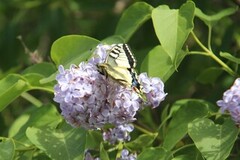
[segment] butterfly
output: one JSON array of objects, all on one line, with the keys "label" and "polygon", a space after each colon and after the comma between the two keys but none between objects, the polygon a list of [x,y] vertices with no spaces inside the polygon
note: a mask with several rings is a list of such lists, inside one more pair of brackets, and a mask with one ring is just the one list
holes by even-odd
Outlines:
[{"label": "butterfly", "polygon": [[100,72],[101,73],[107,76],[110,76],[111,78],[124,85],[130,87],[140,90],[140,85],[137,78],[137,74],[135,70],[136,64],[136,60],[127,44],[115,44],[117,45],[113,45],[113,47],[107,51],[107,56],[104,62],[98,65]]}]

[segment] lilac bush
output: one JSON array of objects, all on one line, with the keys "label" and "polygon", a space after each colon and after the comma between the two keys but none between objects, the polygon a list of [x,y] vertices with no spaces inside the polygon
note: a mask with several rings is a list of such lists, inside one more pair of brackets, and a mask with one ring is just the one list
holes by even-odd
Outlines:
[{"label": "lilac bush", "polygon": [[[125,9],[120,17],[113,35],[109,35],[109,31],[113,31],[112,24],[117,21],[112,18],[120,15],[114,11],[110,21],[103,21],[96,26],[107,26],[97,30],[97,35],[104,39],[98,39],[84,35],[66,35],[58,39],[52,44],[50,54],[52,61],[32,65],[26,68],[29,64],[23,59],[2,54],[9,57],[9,61],[2,64],[0,87],[1,92],[0,109],[1,132],[0,141],[0,159],[67,159],[104,160],[116,159],[120,160],[171,159],[196,159],[200,160],[221,159],[239,159],[240,155],[239,151],[240,103],[240,79],[236,80],[231,88],[224,92],[222,100],[216,101],[216,95],[229,83],[229,79],[239,77],[239,38],[237,15],[239,8],[235,6],[236,1],[218,2],[206,2],[212,4],[217,4],[213,11],[210,5],[207,8],[193,1],[179,2],[175,4],[161,5],[151,2],[143,1],[134,3],[127,1],[116,1],[107,6],[113,9],[120,8]],[[98,7],[102,2],[91,4],[74,1],[64,1],[63,5],[50,2],[27,7],[33,12],[36,8],[50,5],[51,13],[60,13],[58,17],[64,15],[73,16],[70,20],[82,25],[82,21],[75,21],[74,17],[83,18],[87,25],[80,27],[81,32],[87,29],[89,35],[93,33],[90,26],[99,20],[104,18],[104,14],[99,14],[104,7]],[[42,55],[42,49],[47,50],[42,43],[47,45],[46,36],[51,42],[54,38],[46,32],[39,42],[41,50],[33,52]],[[130,48],[120,43],[131,43],[135,54],[131,54]],[[21,65],[8,68],[8,62],[15,63],[19,61]],[[56,17],[49,18],[45,16],[50,25],[60,25],[52,22]],[[165,84],[169,93],[169,98],[163,103],[167,94],[164,90]],[[30,58],[36,54],[31,54],[23,43],[24,47]],[[21,5],[13,3],[17,12],[22,9],[15,7]],[[3,15],[4,22],[10,18]],[[25,103],[12,103],[13,101],[22,102],[23,98]],[[56,105],[51,98],[53,94]],[[195,54],[199,57],[191,59]],[[94,11],[90,12],[92,4]],[[71,28],[76,28],[72,22]],[[212,14],[207,16],[206,11]],[[205,57],[203,62],[201,56]]]}]

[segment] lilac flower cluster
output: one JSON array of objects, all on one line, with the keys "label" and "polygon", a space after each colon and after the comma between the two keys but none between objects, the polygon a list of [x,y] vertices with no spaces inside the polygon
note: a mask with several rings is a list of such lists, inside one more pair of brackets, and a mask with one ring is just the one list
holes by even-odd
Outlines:
[{"label": "lilac flower cluster", "polygon": [[233,119],[237,125],[240,125],[240,78],[237,78],[234,83],[232,87],[226,91],[225,91],[223,95],[223,99],[218,101],[217,100],[217,105],[222,108],[221,109],[222,113],[226,111],[228,111]]},{"label": "lilac flower cluster", "polygon": [[147,73],[141,73],[139,76],[139,82],[142,87],[142,92],[145,93],[147,100],[147,104],[153,107],[154,108],[158,106],[159,106],[160,102],[164,100],[166,95],[167,95],[164,91],[164,84],[161,80],[161,79],[156,77],[150,78],[147,75]]},{"label": "lilac flower cluster", "polygon": [[116,159],[119,160],[136,160],[137,158],[137,154],[135,153],[131,153],[131,155],[127,149],[123,149],[121,153],[121,157]]},{"label": "lilac flower cluster", "polygon": [[[123,126],[132,122],[135,120],[135,116],[137,111],[147,104],[153,107],[157,107],[164,99],[166,95],[164,92],[164,83],[158,78],[149,78],[146,73],[139,74],[139,82],[142,87],[142,92],[146,97],[146,102],[142,100],[138,93],[137,93],[130,87],[124,86],[110,78],[108,78],[104,75],[100,74],[97,65],[104,62],[108,54],[108,50],[113,46],[109,45],[98,45],[92,57],[88,62],[82,62],[78,65],[71,65],[69,69],[65,69],[62,65],[58,66],[59,73],[56,77],[57,83],[54,88],[55,92],[54,102],[55,101],[60,104],[61,113],[68,123],[75,127],[83,127],[87,129],[97,129],[102,128],[106,124],[112,124],[119,128],[118,129],[114,129],[104,136],[112,142],[113,142],[114,140],[106,136],[111,134],[110,132],[119,132],[116,130],[124,129],[120,132],[124,133],[126,132]],[[125,140],[128,138],[119,136]]]},{"label": "lilac flower cluster", "polygon": [[125,125],[120,125],[114,128],[110,128],[109,130],[104,132],[103,135],[103,139],[104,141],[108,141],[109,143],[114,144],[117,142],[122,141],[122,142],[129,141],[131,137],[130,137],[129,133],[133,131],[134,130],[134,126],[131,124],[123,124]]}]

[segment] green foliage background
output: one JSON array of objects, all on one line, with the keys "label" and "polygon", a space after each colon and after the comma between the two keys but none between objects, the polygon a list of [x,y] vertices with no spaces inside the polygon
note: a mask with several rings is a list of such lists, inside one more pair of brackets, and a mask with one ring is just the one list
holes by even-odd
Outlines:
[{"label": "green foliage background", "polygon": [[[124,10],[132,4],[139,1],[133,0],[121,0],[117,1],[111,0],[43,0],[36,0],[32,1],[24,0],[0,0],[0,79],[11,73],[21,73],[22,70],[32,65],[32,58],[26,53],[26,49],[17,38],[21,34],[23,41],[31,52],[37,51],[44,61],[51,61],[50,56],[50,47],[55,40],[65,35],[77,34],[90,36],[100,40],[112,35],[115,31],[117,24]],[[178,69],[165,84],[169,96],[162,105],[174,103],[176,100],[186,98],[199,98],[207,100],[214,103],[222,97],[222,93],[232,84],[234,78],[229,76],[226,72],[222,72],[211,68],[212,70],[217,72],[218,76],[212,76],[208,68],[214,66],[218,67],[220,66],[209,57],[198,55],[187,56],[180,65]],[[212,49],[216,53],[222,51],[230,53],[239,58],[240,50],[240,15],[239,11],[233,15],[221,19],[213,28]],[[159,43],[154,31],[152,22],[149,20],[135,33],[128,43],[131,47],[133,51],[138,51],[138,55],[135,55],[138,60],[142,59],[142,53],[146,53]],[[31,109],[31,104],[20,97],[12,103],[0,113],[0,136],[7,136],[8,130],[16,118],[27,110]],[[210,0],[208,1],[196,0],[194,4],[205,13],[209,15],[216,13],[226,8],[238,6],[240,1],[228,0]],[[204,44],[207,44],[207,36],[208,29],[204,23],[197,18],[194,19],[194,31]],[[172,8],[178,8],[186,1],[153,0],[149,0],[144,2],[146,2],[154,7],[165,4]],[[34,91],[30,92],[41,101],[47,103],[54,96],[46,92]],[[189,37],[186,46],[192,50],[199,49],[192,37]],[[160,112],[163,112],[163,108],[161,108],[153,113],[153,118],[158,117]],[[27,133],[34,134],[34,127]],[[237,66],[232,65],[231,67],[237,70]],[[159,122],[159,117],[155,119]]]}]

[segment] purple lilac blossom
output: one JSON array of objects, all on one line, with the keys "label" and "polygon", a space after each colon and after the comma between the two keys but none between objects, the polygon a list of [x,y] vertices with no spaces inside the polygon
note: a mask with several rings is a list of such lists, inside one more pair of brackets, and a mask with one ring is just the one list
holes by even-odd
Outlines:
[{"label": "purple lilac blossom", "polygon": [[103,140],[106,141],[107,141],[112,144],[116,144],[118,142],[123,142],[130,141],[131,138],[129,134],[134,130],[134,126],[131,124],[125,124],[123,125],[118,125],[117,127],[108,129],[107,131],[103,132]]},{"label": "purple lilac blossom", "polygon": [[164,83],[158,78],[149,78],[146,73],[139,74],[139,82],[142,86],[142,91],[146,96],[148,102],[144,102],[140,97],[139,94],[135,92],[133,88],[121,85],[114,80],[104,75],[100,74],[97,67],[99,63],[104,63],[107,57],[108,51],[114,45],[98,45],[92,57],[88,62],[82,62],[78,65],[71,65],[69,69],[65,69],[62,65],[58,66],[59,73],[56,77],[57,83],[54,87],[55,93],[54,101],[60,104],[61,113],[68,123],[75,127],[83,127],[87,129],[97,129],[101,128],[106,124],[112,124],[116,126],[127,124],[133,122],[135,119],[136,112],[140,109],[142,109],[145,104],[154,106],[153,108],[158,106],[164,99],[166,95],[164,92]]},{"label": "purple lilac blossom", "polygon": [[162,82],[160,78],[154,77],[152,78],[147,76],[147,73],[141,73],[139,76],[139,82],[142,87],[142,91],[146,96],[147,100],[146,104],[152,106],[154,108],[159,106],[160,102],[162,102],[165,98],[167,94],[164,91],[164,83]]},{"label": "purple lilac blossom", "polygon": [[223,99],[222,100],[218,100],[217,103],[218,106],[221,107],[221,111],[222,113],[226,111],[229,112],[233,120],[238,125],[240,125],[240,78],[237,78],[234,83],[232,87],[226,91],[225,91],[223,95]]},{"label": "purple lilac blossom", "polygon": [[116,159],[119,160],[136,160],[137,158],[137,154],[135,153],[131,153],[131,155],[127,149],[123,149],[121,153],[121,157]]}]

